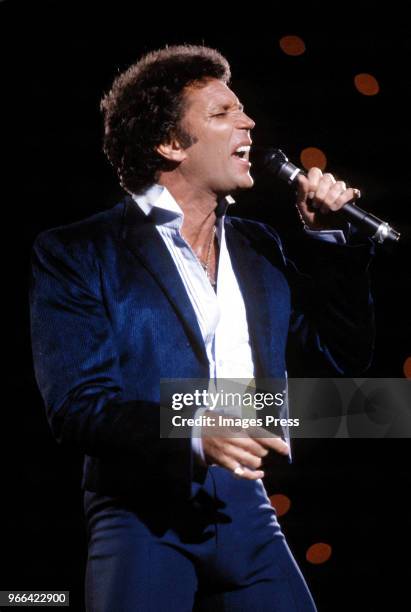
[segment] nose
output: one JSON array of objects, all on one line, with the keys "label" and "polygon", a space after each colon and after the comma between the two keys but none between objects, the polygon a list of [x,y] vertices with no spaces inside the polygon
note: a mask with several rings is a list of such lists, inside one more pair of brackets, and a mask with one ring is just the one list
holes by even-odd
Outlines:
[{"label": "nose", "polygon": [[251,119],[243,110],[241,120],[241,125],[242,129],[252,130],[255,126],[255,120]]}]

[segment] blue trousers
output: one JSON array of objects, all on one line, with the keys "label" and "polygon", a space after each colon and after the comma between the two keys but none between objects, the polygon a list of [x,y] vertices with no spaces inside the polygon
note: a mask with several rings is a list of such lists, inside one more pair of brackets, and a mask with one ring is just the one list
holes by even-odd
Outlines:
[{"label": "blue trousers", "polygon": [[198,485],[194,499],[182,504],[170,499],[125,498],[104,496],[85,491],[85,514],[88,528],[89,548],[86,576],[86,600],[87,612],[158,612],[220,611],[231,612],[314,612],[316,608],[303,577],[288,547],[261,481],[249,481],[238,479],[225,469],[213,466],[209,468],[205,482]]}]

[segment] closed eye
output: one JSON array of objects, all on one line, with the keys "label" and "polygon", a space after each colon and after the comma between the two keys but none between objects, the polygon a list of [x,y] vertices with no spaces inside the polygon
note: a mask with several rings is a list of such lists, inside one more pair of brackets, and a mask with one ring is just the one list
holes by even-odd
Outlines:
[{"label": "closed eye", "polygon": [[217,112],[212,113],[211,117],[223,117],[229,114],[230,113],[236,113],[240,112],[240,113],[244,112],[244,107],[241,103],[237,105],[223,106],[222,109]]}]

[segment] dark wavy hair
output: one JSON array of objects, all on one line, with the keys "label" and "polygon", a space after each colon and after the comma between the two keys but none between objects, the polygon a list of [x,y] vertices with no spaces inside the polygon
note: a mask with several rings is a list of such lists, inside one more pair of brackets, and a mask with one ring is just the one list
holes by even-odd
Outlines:
[{"label": "dark wavy hair", "polygon": [[168,142],[172,136],[178,137],[183,147],[188,147],[194,142],[190,135],[185,132],[180,125],[184,110],[184,91],[187,86],[200,83],[209,78],[216,78],[228,84],[231,75],[228,62],[218,51],[204,46],[181,45],[167,47],[147,54],[121,74],[115,78],[111,90],[102,98],[101,107],[104,118],[104,131],[103,150],[116,171],[123,188],[131,193],[139,193],[154,183],[158,172],[168,168],[170,163],[155,150],[159,144]]}]

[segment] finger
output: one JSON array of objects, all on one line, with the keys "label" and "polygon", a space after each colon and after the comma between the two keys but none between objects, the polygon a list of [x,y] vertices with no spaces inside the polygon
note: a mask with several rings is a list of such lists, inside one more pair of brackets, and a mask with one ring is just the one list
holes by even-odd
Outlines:
[{"label": "finger", "polygon": [[229,456],[235,460],[242,465],[249,468],[253,469],[253,470],[261,468],[262,462],[262,458],[254,455],[244,450],[239,447],[234,445],[230,445],[225,454]]},{"label": "finger", "polygon": [[[231,471],[235,476],[249,480],[256,480],[264,477],[264,470],[253,470],[248,468],[229,456],[225,456],[221,464],[221,465]],[[239,473],[234,474],[234,469],[241,467],[242,472],[236,471]]]},{"label": "finger", "polygon": [[[337,193],[333,201],[331,196],[327,203],[327,199],[321,206],[320,209],[322,213],[326,214],[331,211],[335,212],[339,210],[348,202],[352,200],[358,199],[361,195],[359,190],[350,188],[351,189],[343,189],[337,196]],[[341,184],[345,187],[345,182]]]},{"label": "finger", "polygon": [[330,173],[324,173],[323,176],[324,180],[325,179],[333,184],[335,184],[337,182],[334,176]]},{"label": "finger", "polygon": [[265,447],[275,451],[283,455],[288,455],[290,451],[288,445],[279,437],[265,437],[259,439],[259,442],[265,446]]},{"label": "finger", "polygon": [[298,190],[299,198],[305,199],[306,195],[310,196],[310,194],[315,192],[322,177],[322,172],[319,168],[313,167],[308,172],[306,177],[302,174],[298,174],[297,178],[298,186]]},{"label": "finger", "polygon": [[338,198],[346,191],[346,185],[344,181],[338,181],[331,185],[327,193],[322,199],[322,201],[319,207],[321,212],[326,215],[330,211],[338,210],[339,206],[337,202]]},{"label": "finger", "polygon": [[328,173],[323,175],[322,179],[320,181],[317,189],[314,195],[314,199],[318,201],[324,201],[332,188],[335,186],[336,182],[335,178],[330,174]]},{"label": "finger", "polygon": [[245,438],[236,438],[229,439],[231,443],[240,447],[250,453],[258,457],[264,457],[268,454],[268,450],[257,441],[249,437]]},{"label": "finger", "polygon": [[307,174],[308,186],[307,191],[315,193],[317,190],[323,177],[323,173],[320,169],[316,167],[312,167],[308,172]]},{"label": "finger", "polygon": [[247,480],[256,480],[264,478],[265,474],[263,470],[251,470],[248,468],[243,468],[243,472],[241,476],[241,478],[243,478]]},{"label": "finger", "polygon": [[258,442],[266,448],[273,450],[282,454],[289,454],[289,448],[287,444],[279,437],[261,427],[255,427],[249,429],[249,435]]},{"label": "finger", "polygon": [[215,463],[227,467],[224,463],[224,458],[228,456],[236,459],[237,463],[243,463],[253,468],[257,468],[261,466],[261,461],[264,456],[268,454],[268,450],[257,442],[248,437],[244,438],[237,437],[233,438],[214,436],[203,436],[203,451],[209,464]]},{"label": "finger", "polygon": [[348,202],[352,200],[356,200],[360,198],[361,194],[360,190],[354,188],[350,188],[345,191],[346,192],[341,193],[339,197],[336,199],[335,204],[334,210],[338,210]]}]

